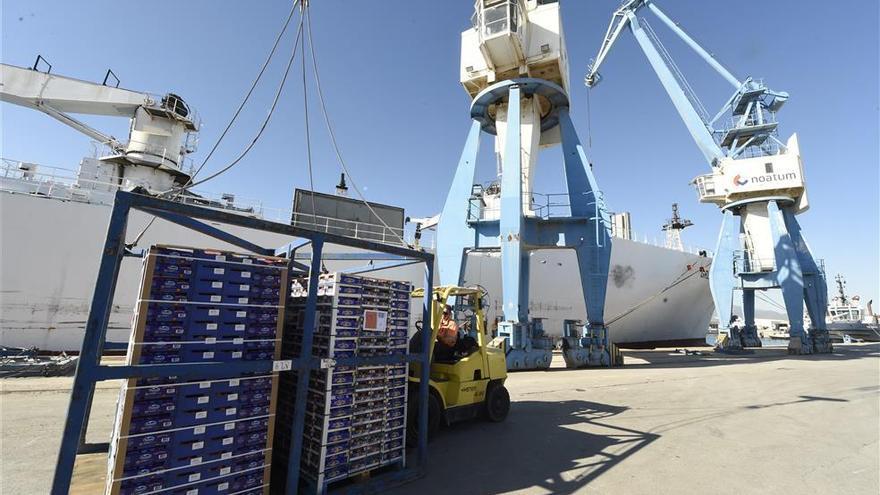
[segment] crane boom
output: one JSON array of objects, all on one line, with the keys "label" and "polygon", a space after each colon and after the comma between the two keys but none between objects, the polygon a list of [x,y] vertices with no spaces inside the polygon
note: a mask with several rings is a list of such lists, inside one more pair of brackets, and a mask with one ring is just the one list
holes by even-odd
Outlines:
[{"label": "crane boom", "polygon": [[0,79],[0,101],[40,110],[42,106],[48,106],[58,111],[68,113],[126,117],[131,117],[139,106],[155,105],[156,101],[147,94],[67,77],[6,64],[2,64],[2,79]]},{"label": "crane boom", "polygon": [[[0,64],[0,101],[40,111],[111,148],[114,154],[101,159],[107,167],[119,167],[109,174],[127,182],[133,188],[138,187],[157,192],[167,190],[175,183],[185,183],[190,176],[182,167],[184,156],[194,150],[189,138],[198,131],[198,121],[191,110],[179,96],[169,93],[162,97],[143,92],[133,91],[12,65]],[[69,114],[78,114],[123,117],[131,120],[128,141],[123,142],[77,119]]]}]

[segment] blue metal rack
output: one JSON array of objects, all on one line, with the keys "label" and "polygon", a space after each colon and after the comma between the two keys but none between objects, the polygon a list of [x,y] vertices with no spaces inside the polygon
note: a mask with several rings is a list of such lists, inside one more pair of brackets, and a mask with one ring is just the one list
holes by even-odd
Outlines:
[{"label": "blue metal rack", "polygon": [[[311,357],[315,325],[318,279],[322,264],[322,253],[325,243],[368,251],[404,264],[425,263],[423,321],[430,321],[434,254],[406,248],[320,232],[222,211],[121,191],[116,193],[73,386],[51,491],[53,495],[67,494],[70,488],[76,455],[101,450],[101,446],[85,444],[85,434],[97,382],[125,378],[165,377],[172,376],[207,379],[254,372],[299,371],[290,450],[286,494],[296,494],[298,488],[308,380],[311,370],[321,368],[321,359]],[[286,361],[261,361],[214,363],[110,366],[100,364],[103,350],[117,347],[106,341],[106,332],[121,264],[125,257],[141,257],[142,253],[132,251],[125,243],[129,214],[133,208],[260,255],[288,256],[290,268],[308,273],[309,279],[301,357]],[[342,358],[334,360],[337,366],[358,366],[420,362],[421,376],[418,392],[419,407],[417,456],[414,465],[379,476],[369,483],[356,486],[359,491],[379,491],[423,476],[427,463],[427,422],[430,358],[425,352],[405,355]],[[296,244],[292,242],[277,249],[262,247],[203,221],[285,235],[308,242]],[[312,246],[308,266],[294,260],[303,258],[294,251],[306,245]],[[430,349],[430,332],[423,332],[422,349]],[[373,258],[369,253],[363,253],[363,259]]]}]

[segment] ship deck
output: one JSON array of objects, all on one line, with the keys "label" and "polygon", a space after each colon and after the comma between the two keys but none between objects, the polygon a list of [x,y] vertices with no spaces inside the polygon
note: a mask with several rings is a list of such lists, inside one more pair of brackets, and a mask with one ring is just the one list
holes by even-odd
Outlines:
[{"label": "ship deck", "polygon": [[[459,493],[732,493],[878,493],[880,424],[880,344],[837,345],[834,354],[797,357],[786,356],[785,348],[765,348],[748,355],[724,356],[700,348],[702,355],[686,354],[670,349],[625,351],[626,366],[614,369],[565,370],[558,354],[550,371],[514,373],[507,380],[513,402],[510,417],[503,423],[468,422],[445,430],[430,444],[429,456],[437,462],[428,468],[427,476],[392,493],[448,493],[451,486]],[[2,493],[46,493],[50,483],[72,380],[68,377],[0,379],[2,403]],[[106,382],[97,390],[88,441],[106,441],[110,433],[119,383]],[[81,457],[72,494],[100,493],[106,468],[103,456]]]}]

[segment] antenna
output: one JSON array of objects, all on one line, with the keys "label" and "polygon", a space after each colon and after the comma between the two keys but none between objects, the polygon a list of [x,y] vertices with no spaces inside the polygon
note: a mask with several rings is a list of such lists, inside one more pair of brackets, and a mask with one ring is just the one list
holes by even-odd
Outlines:
[{"label": "antenna", "polygon": [[336,186],[336,192],[337,196],[347,197],[348,193],[348,189],[345,178],[345,173],[341,173],[340,182]]},{"label": "antenna", "polygon": [[662,230],[666,232],[666,248],[682,251],[683,249],[683,245],[681,239],[681,231],[693,225],[692,221],[688,219],[682,219],[679,213],[679,208],[678,203],[672,203],[672,217],[662,226]]}]

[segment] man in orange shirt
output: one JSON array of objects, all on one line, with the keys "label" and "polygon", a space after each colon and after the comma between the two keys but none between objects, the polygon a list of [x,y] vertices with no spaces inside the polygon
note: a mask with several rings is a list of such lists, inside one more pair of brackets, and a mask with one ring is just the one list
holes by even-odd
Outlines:
[{"label": "man in orange shirt", "polygon": [[458,339],[458,326],[452,316],[452,308],[450,305],[446,305],[439,324],[437,339],[439,345],[443,351],[451,352],[454,349]]}]

